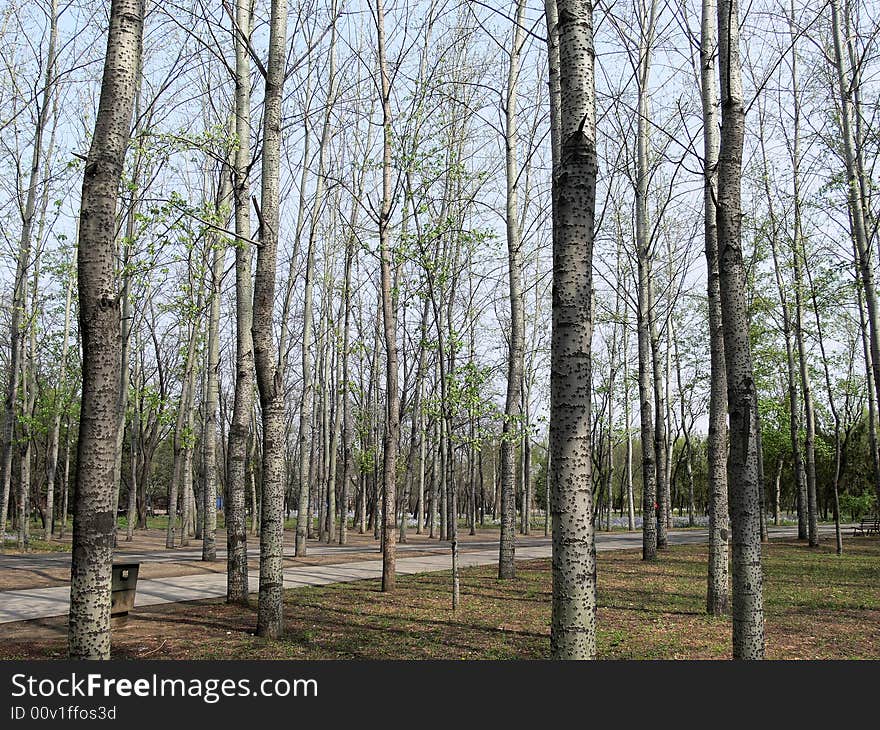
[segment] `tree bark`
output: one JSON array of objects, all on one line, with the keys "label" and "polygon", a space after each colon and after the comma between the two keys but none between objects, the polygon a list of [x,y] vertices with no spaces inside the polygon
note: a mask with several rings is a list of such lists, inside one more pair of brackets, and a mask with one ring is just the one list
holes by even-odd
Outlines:
[{"label": "tree bark", "polygon": [[[827,396],[834,423],[834,463],[832,484],[834,504],[836,551],[838,555],[842,554],[843,548],[840,520],[839,497],[839,487],[842,475],[843,457],[843,447],[841,435],[841,419],[838,407],[835,401],[834,392],[828,357],[826,353],[825,342],[816,289],[809,266],[804,266],[809,284],[816,325],[817,338],[823,366]],[[852,360],[850,360],[850,373],[852,366]]]},{"label": "tree bark", "polygon": [[108,659],[110,655],[110,599],[113,527],[116,518],[112,510],[115,482],[118,377],[120,368],[120,304],[115,282],[115,231],[118,190],[128,141],[142,41],[144,6],[140,0],[112,0],[106,52],[99,105],[83,181],[79,227],[78,289],[83,358],[82,389],[73,512],[73,540],[68,640],[70,659]]},{"label": "tree bark", "polygon": [[717,9],[716,0],[702,0],[700,57],[701,69],[701,93],[704,136],[704,246],[706,259],[710,358],[710,393],[707,456],[709,503],[709,551],[707,593],[707,613],[715,615],[727,614],[730,609],[728,488],[726,467],[728,442],[727,433],[727,386],[720,288],[718,236],[716,207],[719,142],[717,103],[718,97],[716,70],[717,36],[716,22]]},{"label": "tree bark", "polygon": [[803,332],[803,280],[801,262],[804,255],[804,240],[802,226],[800,179],[800,100],[797,71],[797,54],[794,1],[792,0],[790,22],[791,50],[792,110],[792,144],[791,148],[793,196],[792,266],[795,302],[794,335],[798,353],[800,383],[804,407],[804,417],[806,433],[804,446],[805,460],[807,522],[809,545],[814,548],[819,544],[816,497],[815,417],[811,385],[808,370],[807,355]]},{"label": "tree bark", "polygon": [[633,480],[633,444],[630,405],[629,350],[628,343],[629,320],[625,309],[622,333],[624,400],[624,414],[626,433],[625,469],[626,474],[625,481],[627,518],[628,530],[635,531],[635,510]]},{"label": "tree bark", "polygon": [[[226,251],[225,242],[215,237],[213,244],[208,330],[205,408],[203,435],[204,482],[203,503],[202,561],[212,562],[216,560],[217,496],[217,433],[219,409],[219,373],[220,365],[219,330],[221,307],[221,291]],[[231,175],[234,164],[234,158],[222,166],[217,208],[219,214],[223,219],[232,197],[232,182]]]},{"label": "tree bark", "polygon": [[65,416],[65,451],[62,487],[61,523],[58,537],[63,538],[66,532],[68,511],[69,495],[70,453],[70,416],[68,412]]},{"label": "tree bark", "polygon": [[45,535],[47,540],[51,540],[54,536],[54,495],[57,470],[62,413],[67,403],[67,363],[69,347],[72,295],[74,283],[73,271],[71,269],[68,279],[66,288],[64,322],[62,337],[62,347],[57,377],[56,392],[60,402],[56,400],[48,447],[47,464],[47,512],[49,516],[49,522]]},{"label": "tree bark", "polygon": [[[340,519],[338,541],[341,546],[347,543],[348,502],[349,488],[352,481],[354,462],[354,426],[352,422],[349,387],[350,337],[352,270],[355,251],[355,228],[357,205],[354,204],[349,236],[346,243],[343,298],[344,306],[343,340],[342,345],[342,376],[340,385],[343,413],[342,419],[343,473],[340,496]],[[359,192],[362,192],[366,163],[361,168]]]},{"label": "tree bark", "polygon": [[396,468],[400,421],[400,395],[398,391],[398,359],[396,335],[396,314],[394,310],[391,279],[390,222],[392,199],[391,169],[392,161],[392,118],[390,92],[390,77],[386,55],[384,8],[383,0],[376,0],[376,22],[383,126],[382,198],[378,222],[382,313],[386,358],[386,418],[383,448],[383,510],[382,553],[383,557],[382,592],[394,591],[395,584],[396,558]]},{"label": "tree bark", "polygon": [[[55,504],[54,500],[55,478],[57,473],[61,412],[58,401],[56,399],[53,415],[52,425],[47,446],[47,499],[46,508],[47,518],[44,533],[45,540],[50,541],[54,538],[54,520]],[[71,273],[67,282],[61,358],[58,367],[57,381],[55,386],[57,394],[63,399],[65,394],[67,375],[67,356],[69,344],[71,301],[73,278]],[[55,49],[57,41],[57,23],[58,17],[57,0],[51,0],[49,12],[50,26],[50,35],[47,56],[46,83],[41,110],[48,107],[50,99],[54,77]],[[48,190],[46,185],[43,192],[43,214],[45,217]],[[3,531],[0,529],[0,544],[3,539]]]},{"label": "tree bark", "polygon": [[508,260],[509,294],[511,317],[510,342],[507,367],[507,387],[501,446],[501,516],[499,558],[499,579],[515,578],[516,500],[515,494],[516,446],[517,436],[521,431],[521,400],[524,360],[524,306],[522,280],[521,232],[519,226],[518,180],[519,176],[517,114],[517,98],[523,37],[524,0],[517,0],[512,46],[510,52],[505,107],[506,228]]},{"label": "tree bark", "polygon": [[718,6],[718,24],[721,115],[722,122],[719,153],[717,211],[720,286],[730,425],[730,448],[728,462],[728,478],[733,539],[733,655],[735,659],[762,659],[764,655],[764,627],[761,549],[760,504],[757,455],[756,392],[750,348],[746,296],[746,283],[741,244],[741,176],[745,113],[742,90],[739,44],[738,0],[720,0]]},{"label": "tree bark", "polygon": [[[21,392],[22,418],[19,440],[19,493],[18,546],[23,551],[29,550],[31,510],[31,471],[33,452],[33,428],[36,400],[36,333],[34,316],[29,316],[26,324],[27,332],[27,340],[21,357]],[[30,312],[36,312],[36,298],[39,285],[40,253],[39,248],[35,257],[31,293]]]},{"label": "tree bark", "polygon": [[592,15],[593,6],[589,0],[557,0],[561,102],[561,153],[559,166],[553,171],[554,218],[550,429],[551,481],[551,511],[553,516],[551,654],[556,659],[593,659],[596,655],[596,573],[591,480],[590,400],[592,317],[592,254],[597,167],[595,131],[594,53]]},{"label": "tree bark", "polygon": [[880,444],[878,444],[877,427],[877,406],[876,395],[872,375],[872,358],[861,283],[859,280],[856,285],[857,293],[857,304],[859,316],[859,330],[861,338],[867,388],[868,416],[868,430],[869,448],[871,453],[872,473],[878,505],[880,502]]},{"label": "tree bark", "polygon": [[180,480],[182,508],[180,546],[189,546],[189,537],[193,534],[195,511],[194,507],[193,484],[194,419],[195,411],[196,371],[198,362],[199,336],[201,325],[201,315],[204,305],[204,286],[203,275],[200,270],[197,281],[198,291],[196,303],[197,313],[193,322],[192,333],[188,349],[188,366],[184,388],[185,396],[181,398],[181,407],[183,411],[180,463]]},{"label": "tree bark", "polygon": [[[186,470],[187,466],[186,450],[190,449],[192,409],[192,392],[194,388],[195,360],[199,324],[198,319],[202,303],[202,292],[199,284],[198,302],[187,339],[184,370],[178,409],[173,436],[173,457],[172,474],[168,490],[168,523],[166,533],[166,549],[176,548],[178,536],[182,547],[187,544],[187,520],[189,513]],[[176,535],[178,501],[181,501],[181,512],[180,535]]]},{"label": "tree bark", "polygon": [[765,149],[763,130],[763,116],[759,120],[761,154],[763,166],[763,185],[768,205],[768,213],[771,230],[769,236],[775,276],[782,314],[782,325],[786,356],[789,415],[789,433],[795,482],[798,525],[798,539],[807,539],[807,489],[803,455],[800,446],[800,404],[798,396],[798,374],[793,343],[792,330],[798,328],[797,319],[793,321],[788,300],[787,289],[783,280],[781,266],[779,261],[778,224],[769,178],[769,165]]},{"label": "tree bark", "polygon": [[652,318],[650,254],[651,240],[647,202],[649,177],[648,164],[649,117],[648,90],[656,2],[652,1],[647,9],[648,16],[639,18],[638,67],[638,107],[636,148],[635,215],[637,259],[637,324],[638,346],[638,383],[640,407],[643,495],[643,560],[654,560],[659,545],[659,504],[663,497],[659,490],[658,472],[664,465],[657,463],[656,431],[663,427],[653,420],[651,391],[651,328]]},{"label": "tree bark", "polygon": [[[853,95],[856,90],[850,80],[843,52],[840,5],[839,0],[830,0],[832,19],[832,32],[838,91],[841,108],[840,118],[847,182],[847,197],[851,229],[861,287],[867,312],[867,336],[870,366],[875,403],[880,393],[880,318],[878,310],[871,250],[866,227],[866,215],[863,191],[866,187],[861,168],[858,163],[859,155],[853,125]],[[877,457],[877,447],[872,444],[877,498],[880,505],[880,464]],[[876,442],[876,427],[872,419],[872,434]]]},{"label": "tree bark", "polygon": [[262,216],[255,274],[252,334],[254,346],[254,356],[262,419],[260,538],[260,564],[257,635],[274,640],[283,635],[283,542],[284,456],[285,450],[284,423],[284,375],[277,361],[273,331],[279,221],[279,187],[283,89],[286,70],[287,32],[287,0],[272,0],[269,31],[269,54],[265,79],[261,197]]},{"label": "tree bark", "polygon": [[690,430],[692,426],[688,422],[681,368],[681,361],[678,341],[673,323],[670,321],[670,338],[675,351],[675,364],[676,384],[679,392],[680,406],[681,427],[684,441],[682,458],[684,459],[688,491],[688,527],[695,527],[694,480],[692,465],[692,450]]},{"label": "tree bark", "polygon": [[651,365],[653,370],[654,420],[653,446],[655,459],[655,500],[657,504],[656,515],[657,549],[666,549],[668,545],[667,530],[669,523],[669,483],[667,467],[668,456],[667,451],[666,426],[667,418],[664,379],[662,368],[660,338],[657,326],[657,303],[654,298],[652,275],[649,262],[648,268],[647,289],[648,289],[647,326],[650,342]]},{"label": "tree bark", "polygon": [[249,592],[247,548],[247,513],[246,509],[248,434],[252,418],[254,382],[254,354],[251,328],[253,319],[252,258],[249,173],[251,164],[250,77],[249,47],[252,23],[252,0],[236,0],[234,25],[235,69],[235,106],[236,146],[233,176],[235,219],[236,337],[236,359],[233,410],[228,437],[226,469],[227,497],[226,522],[227,546],[227,602],[247,605]]}]

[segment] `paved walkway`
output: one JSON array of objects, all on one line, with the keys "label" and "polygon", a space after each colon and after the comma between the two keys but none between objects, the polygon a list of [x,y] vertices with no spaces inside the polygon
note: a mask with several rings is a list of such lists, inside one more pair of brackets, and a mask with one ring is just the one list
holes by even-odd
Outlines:
[{"label": "paved walkway", "polygon": [[[119,561],[160,563],[201,562],[202,551],[198,545],[184,548],[144,550],[127,550],[124,543],[116,552],[115,559]],[[22,554],[0,553],[0,572],[7,569],[35,569],[69,567],[71,559],[70,552],[54,552],[50,553],[28,553]],[[368,543],[343,545],[322,543],[308,540],[308,556],[341,555],[352,553],[382,553],[379,540]],[[413,541],[397,544],[397,552],[427,552],[450,553],[449,542],[430,541]],[[497,540],[461,540],[460,546],[462,550],[494,547],[497,551]],[[249,537],[248,557],[259,558],[258,538]],[[224,539],[217,542],[217,561],[225,562],[227,553]],[[295,558],[295,553],[290,536],[286,535],[284,554],[285,558]],[[517,537],[521,541],[528,540],[531,545],[550,541],[542,536],[535,538]]]},{"label": "paved walkway", "polygon": [[[222,597],[226,594],[226,573],[213,573],[138,581],[135,607]],[[61,615],[68,613],[70,588],[66,586],[20,590],[0,591],[0,624]],[[335,564],[286,568],[283,574],[285,588],[322,585],[382,577],[382,559]],[[397,574],[410,574],[442,571],[451,569],[451,554],[448,546],[431,547],[436,554],[413,557],[397,557]],[[498,560],[497,543],[472,543],[460,552],[460,566],[465,567],[493,564]],[[597,551],[641,548],[641,532],[600,533],[595,534]],[[551,557],[550,540],[540,538],[517,544],[516,559],[521,560]],[[706,529],[668,532],[670,544],[687,544],[704,543],[707,539]],[[770,527],[770,538],[791,537],[796,535],[795,527]],[[834,535],[834,527],[822,525],[819,532],[825,539]],[[258,575],[250,577],[250,591],[258,591]],[[342,553],[346,548],[335,548]],[[27,556],[32,561],[38,556]],[[491,544],[490,548],[481,547]]]}]

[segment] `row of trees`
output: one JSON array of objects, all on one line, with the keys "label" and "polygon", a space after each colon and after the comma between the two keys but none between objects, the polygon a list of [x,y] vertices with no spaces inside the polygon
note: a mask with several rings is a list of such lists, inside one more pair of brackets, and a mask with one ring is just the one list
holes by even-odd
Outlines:
[{"label": "row of trees", "polygon": [[[295,550],[305,556],[309,537],[345,543],[350,528],[382,537],[384,590],[393,590],[395,545],[412,529],[452,542],[455,606],[459,517],[471,532],[489,519],[500,525],[499,577],[514,576],[515,533],[554,529],[554,652],[558,657],[595,655],[593,528],[610,527],[616,510],[628,528],[642,527],[644,558],[667,546],[675,509],[693,524],[707,513],[711,535],[707,610],[724,614],[733,600],[736,656],[761,656],[760,538],[792,505],[802,538],[817,545],[819,515],[878,494],[873,107],[876,16],[868,3],[753,5],[739,20],[735,2],[668,5],[513,0],[507,8],[431,0],[387,7],[383,3],[243,1],[217,9],[198,2],[175,8],[120,0],[64,7],[53,1],[5,10],[3,215],[7,219],[6,382],[0,535],[12,524],[23,547],[36,516],[47,540],[74,524],[71,652],[75,656],[107,656],[109,563],[115,539],[132,539],[154,506],[168,507],[167,547],[200,539],[205,560],[216,560],[216,497],[223,499],[230,601],[248,602],[248,533],[260,536],[259,634],[276,638],[282,632],[281,551],[284,519],[297,512]],[[128,516],[124,538],[115,531],[117,512]],[[733,594],[729,593],[729,546],[733,546]]]}]

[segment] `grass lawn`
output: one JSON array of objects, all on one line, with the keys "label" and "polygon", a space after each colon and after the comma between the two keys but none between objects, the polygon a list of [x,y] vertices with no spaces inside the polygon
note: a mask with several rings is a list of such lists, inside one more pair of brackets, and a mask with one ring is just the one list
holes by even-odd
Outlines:
[{"label": "grass lawn", "polygon": [[[546,658],[548,653],[551,579],[549,559],[519,562],[516,580],[497,581],[494,566],[466,569],[462,575],[462,606],[456,614],[451,611],[449,572],[399,577],[395,594],[382,595],[377,580],[285,591],[286,637],[273,643],[253,636],[257,610],[208,601],[138,609],[125,624],[114,628],[113,658],[188,659],[427,659],[442,658],[487,659]],[[768,659],[808,659],[880,658],[880,540],[873,537],[846,540],[844,556],[835,556],[832,543],[813,550],[795,542],[772,542],[765,550],[766,629]],[[730,658],[730,619],[704,615],[706,547],[677,546],[663,552],[655,563],[642,563],[639,551],[599,552],[599,653],[601,658],[640,659]],[[62,658],[66,647],[63,619],[0,625],[0,658]]]},{"label": "grass lawn", "polygon": [[[71,548],[70,544],[56,541],[51,542],[31,536],[28,543],[27,552],[71,552]],[[3,549],[7,553],[20,553],[17,539],[5,539]]]}]

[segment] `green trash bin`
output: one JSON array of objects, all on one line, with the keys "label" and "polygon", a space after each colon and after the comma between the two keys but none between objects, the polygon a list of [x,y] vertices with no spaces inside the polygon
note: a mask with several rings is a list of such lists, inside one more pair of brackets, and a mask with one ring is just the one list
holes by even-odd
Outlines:
[{"label": "green trash bin", "polygon": [[112,563],[111,614],[112,618],[127,616],[134,606],[139,568],[140,563],[136,562],[129,563]]}]

